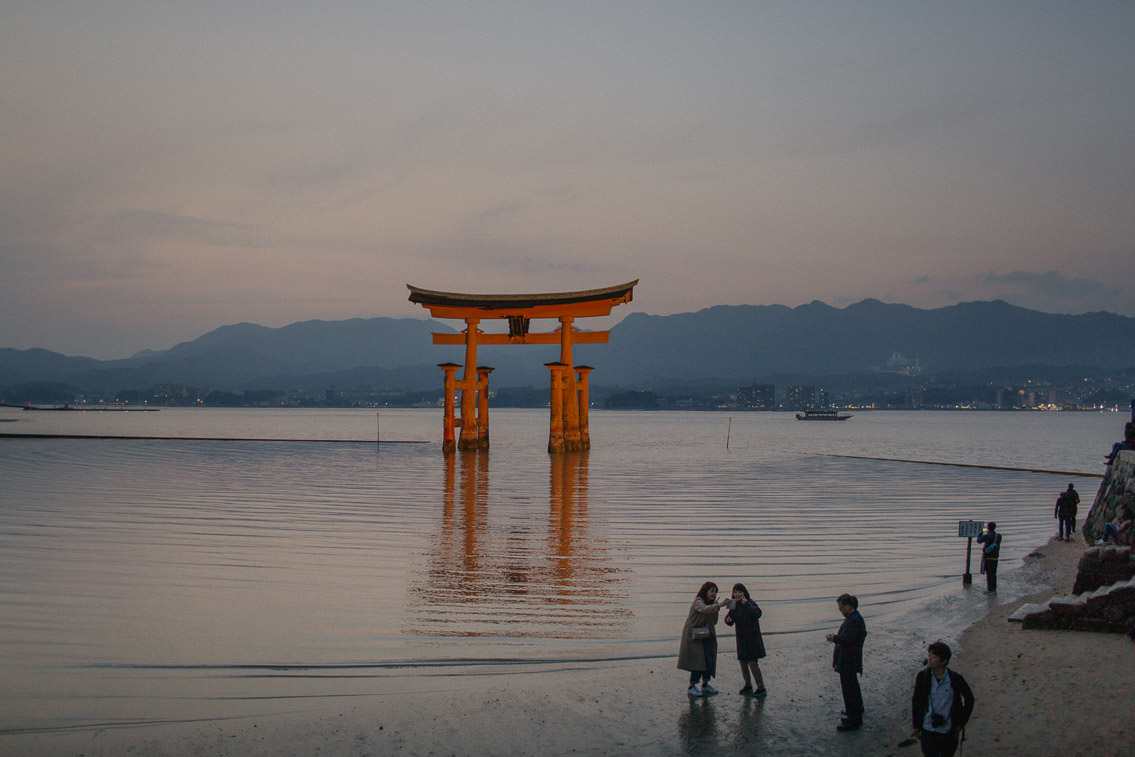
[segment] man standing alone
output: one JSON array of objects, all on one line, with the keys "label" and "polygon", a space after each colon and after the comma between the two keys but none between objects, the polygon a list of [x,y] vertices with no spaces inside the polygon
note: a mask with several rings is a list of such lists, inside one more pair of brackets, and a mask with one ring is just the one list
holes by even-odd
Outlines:
[{"label": "man standing alone", "polygon": [[838,731],[849,731],[858,730],[862,725],[864,707],[858,677],[862,670],[862,653],[866,632],[865,622],[858,610],[858,601],[856,597],[846,593],[837,598],[837,607],[844,619],[837,633],[826,635],[827,641],[835,645],[833,653],[833,669],[839,673],[846,715],[837,727]]},{"label": "man standing alone", "polygon": [[983,545],[982,563],[987,582],[987,594],[996,594],[997,580],[997,570],[999,559],[999,552],[1002,541],[1002,536],[996,532],[996,522],[989,522],[984,533],[977,537],[977,542]]},{"label": "man standing alone", "polygon": [[963,677],[956,672],[946,670],[951,656],[951,649],[945,643],[938,641],[929,645],[926,663],[928,667],[917,674],[912,702],[912,722],[915,733],[920,738],[922,753],[927,757],[951,757],[955,754],[959,741],[959,732],[963,730],[974,708],[973,692]]}]

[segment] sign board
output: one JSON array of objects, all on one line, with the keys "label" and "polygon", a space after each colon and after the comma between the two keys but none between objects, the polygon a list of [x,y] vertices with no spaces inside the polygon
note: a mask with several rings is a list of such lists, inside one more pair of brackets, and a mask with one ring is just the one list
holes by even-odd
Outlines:
[{"label": "sign board", "polygon": [[983,523],[978,521],[969,520],[967,521],[959,521],[958,526],[958,537],[977,537],[981,535],[983,527]]}]

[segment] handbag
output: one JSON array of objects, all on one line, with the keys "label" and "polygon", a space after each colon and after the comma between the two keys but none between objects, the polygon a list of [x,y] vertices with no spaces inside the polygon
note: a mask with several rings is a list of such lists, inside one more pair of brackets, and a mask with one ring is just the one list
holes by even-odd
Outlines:
[{"label": "handbag", "polygon": [[690,628],[690,638],[693,640],[699,640],[708,638],[711,634],[711,628],[708,626],[696,626]]}]

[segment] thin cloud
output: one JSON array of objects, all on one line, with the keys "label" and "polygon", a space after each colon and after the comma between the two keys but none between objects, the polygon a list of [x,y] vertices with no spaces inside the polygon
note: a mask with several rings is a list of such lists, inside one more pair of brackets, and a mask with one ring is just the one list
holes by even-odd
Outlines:
[{"label": "thin cloud", "polygon": [[985,282],[992,285],[1016,287],[1020,293],[1031,296],[1073,300],[1079,298],[1105,295],[1116,292],[1101,282],[1085,278],[1068,278],[1054,270],[1040,273],[1018,270],[1005,274],[988,273],[984,278]]}]

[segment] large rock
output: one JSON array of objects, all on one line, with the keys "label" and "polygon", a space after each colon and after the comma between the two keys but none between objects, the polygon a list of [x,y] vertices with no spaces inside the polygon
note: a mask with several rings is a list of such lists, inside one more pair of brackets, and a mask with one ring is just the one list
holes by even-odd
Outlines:
[{"label": "large rock", "polygon": [[1120,450],[1109,466],[1101,483],[1091,508],[1085,520],[1082,531],[1083,536],[1090,545],[1102,538],[1103,524],[1115,519],[1126,510],[1135,511],[1135,450]]},{"label": "large rock", "polygon": [[[1054,597],[1042,605],[1028,604],[1021,607],[1009,617],[1009,622],[1021,622],[1024,629],[1058,629],[1124,633],[1130,631],[1135,620],[1135,577],[1084,594]],[[1130,548],[1125,550],[1130,559]],[[1117,548],[1109,548],[1117,552]]]},{"label": "large rock", "polygon": [[1094,547],[1086,551],[1079,561],[1076,580],[1073,587],[1073,593],[1079,595],[1135,577],[1135,560],[1133,560],[1131,547],[1104,546],[1106,547]]}]

